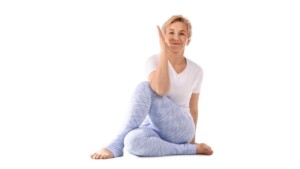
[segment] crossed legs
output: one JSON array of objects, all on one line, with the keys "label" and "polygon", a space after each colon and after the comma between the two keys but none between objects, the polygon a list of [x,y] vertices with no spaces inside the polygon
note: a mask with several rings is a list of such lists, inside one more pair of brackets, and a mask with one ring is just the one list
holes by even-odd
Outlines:
[{"label": "crossed legs", "polygon": [[[167,97],[163,96],[163,97],[156,95],[151,88],[149,82],[144,82],[137,86],[132,98],[129,113],[123,128],[114,140],[106,147],[91,155],[91,158],[96,159],[104,159],[123,156],[124,142],[127,150],[132,154],[139,156],[161,156],[182,154],[180,155],[189,154],[206,154],[208,155],[213,154],[211,148],[205,144],[187,144],[193,137],[195,131],[191,117],[181,112],[180,108]],[[139,128],[139,127],[147,115],[149,116],[156,129],[143,127]],[[177,125],[179,121],[181,125]]]}]

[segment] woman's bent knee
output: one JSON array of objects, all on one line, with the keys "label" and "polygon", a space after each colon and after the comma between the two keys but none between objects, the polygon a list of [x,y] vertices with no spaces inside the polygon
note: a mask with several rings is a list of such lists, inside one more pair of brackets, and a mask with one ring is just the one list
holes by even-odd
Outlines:
[{"label": "woman's bent knee", "polygon": [[124,140],[124,144],[127,151],[132,154],[137,155],[137,151],[136,151],[138,148],[138,146],[141,141],[139,134],[139,132],[135,130],[134,130],[130,132],[126,135],[126,136]]},{"label": "woman's bent knee", "polygon": [[150,83],[148,81],[144,81],[140,83],[139,83],[136,88],[136,90],[143,91],[148,90],[146,89],[151,89]]},{"label": "woman's bent knee", "polygon": [[147,141],[149,133],[151,136],[152,133],[147,132],[149,131],[146,129],[140,128],[132,131],[127,134],[124,140],[125,149],[131,154],[138,156],[147,156],[147,155],[149,151],[149,145],[147,145]]}]

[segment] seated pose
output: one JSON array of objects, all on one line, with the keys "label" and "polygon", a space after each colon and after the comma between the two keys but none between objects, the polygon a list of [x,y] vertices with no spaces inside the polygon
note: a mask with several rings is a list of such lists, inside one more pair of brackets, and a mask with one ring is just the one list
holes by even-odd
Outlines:
[{"label": "seated pose", "polygon": [[181,15],[176,15],[167,20],[161,29],[157,26],[160,39],[161,52],[157,55],[151,56],[147,61],[146,67],[148,75],[148,81],[142,83],[137,86],[133,94],[128,113],[124,126],[117,136],[110,144],[91,155],[91,159],[105,159],[119,157],[123,156],[123,148],[133,155],[146,157],[176,155],[194,155],[198,154],[211,155],[213,152],[210,146],[203,143],[195,143],[195,136],[198,114],[198,102],[203,73],[201,67],[189,59],[184,56],[185,46],[190,43],[192,33],[190,21]]}]

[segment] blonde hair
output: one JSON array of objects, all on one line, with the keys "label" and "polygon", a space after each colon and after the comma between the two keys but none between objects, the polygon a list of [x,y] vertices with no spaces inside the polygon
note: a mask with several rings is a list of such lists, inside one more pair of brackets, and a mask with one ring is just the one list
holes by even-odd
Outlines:
[{"label": "blonde hair", "polygon": [[166,31],[166,28],[172,24],[176,22],[181,22],[185,24],[186,24],[188,33],[188,39],[191,39],[192,33],[192,27],[190,21],[186,18],[181,15],[174,15],[165,22],[162,27],[162,30],[165,35]]}]

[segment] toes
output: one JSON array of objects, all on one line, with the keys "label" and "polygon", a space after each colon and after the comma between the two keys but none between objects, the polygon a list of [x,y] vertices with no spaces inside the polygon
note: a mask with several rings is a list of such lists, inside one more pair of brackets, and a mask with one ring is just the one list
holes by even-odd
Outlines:
[{"label": "toes", "polygon": [[103,154],[102,156],[102,154],[97,154],[97,158],[96,156],[97,159],[102,159]]},{"label": "toes", "polygon": [[92,155],[92,159],[98,159],[102,156],[99,154],[95,153]]},{"label": "toes", "polygon": [[208,146],[207,153],[207,155],[212,155],[213,153],[213,151],[210,146]]},{"label": "toes", "polygon": [[95,153],[90,156],[92,157],[90,158],[95,159],[96,153]]},{"label": "toes", "polygon": [[101,157],[101,159],[106,159],[110,158],[110,155],[108,154],[103,154]]},{"label": "toes", "polygon": [[96,159],[96,155],[98,154],[94,153],[92,156],[92,159]]},{"label": "toes", "polygon": [[198,154],[208,155],[212,155],[213,153],[213,152],[211,148],[211,147],[204,143],[200,143],[199,145],[198,143]]},{"label": "toes", "polygon": [[95,153],[91,155],[90,154],[91,159],[107,159],[112,158],[114,157],[110,154],[106,153]]}]

